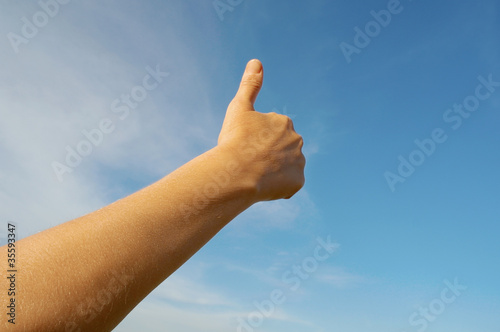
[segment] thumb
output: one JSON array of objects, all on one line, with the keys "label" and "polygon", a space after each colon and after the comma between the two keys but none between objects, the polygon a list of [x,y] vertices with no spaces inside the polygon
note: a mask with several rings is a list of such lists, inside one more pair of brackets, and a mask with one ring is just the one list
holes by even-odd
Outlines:
[{"label": "thumb", "polygon": [[234,99],[234,101],[238,102],[249,103],[253,106],[263,83],[263,67],[260,61],[256,59],[253,59],[248,62],[240,84],[239,88]]}]

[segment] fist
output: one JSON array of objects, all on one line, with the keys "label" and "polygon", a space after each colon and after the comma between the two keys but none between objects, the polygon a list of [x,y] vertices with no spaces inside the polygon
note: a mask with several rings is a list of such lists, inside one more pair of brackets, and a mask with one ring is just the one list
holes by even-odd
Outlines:
[{"label": "fist", "polygon": [[228,107],[218,141],[218,147],[233,155],[241,166],[244,176],[251,182],[255,189],[258,201],[274,200],[284,198],[290,198],[303,187],[305,180],[304,176],[305,158],[302,152],[303,138],[295,132],[292,121],[289,117],[274,113],[262,113],[255,111],[254,104],[263,82],[263,69],[260,61],[254,59],[249,62],[243,75],[238,92]]}]

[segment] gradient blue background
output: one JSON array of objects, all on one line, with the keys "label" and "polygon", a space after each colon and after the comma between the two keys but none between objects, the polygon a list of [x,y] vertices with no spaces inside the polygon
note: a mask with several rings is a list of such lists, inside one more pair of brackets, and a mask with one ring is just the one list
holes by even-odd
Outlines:
[{"label": "gradient blue background", "polygon": [[[212,1],[70,1],[16,53],[7,33],[21,34],[23,16],[30,20],[41,8],[37,1],[2,2],[0,16],[0,161],[0,222],[4,238],[8,221],[15,221],[22,238],[102,207],[157,180],[190,159],[214,146],[227,106],[236,91],[245,63],[253,57],[263,61],[266,81],[255,106],[258,111],[288,114],[305,141],[306,187],[291,200],[257,204],[237,218],[177,272],[154,291],[117,327],[115,331],[237,331],[238,321],[256,310],[254,301],[265,301],[274,289],[283,290],[287,298],[254,331],[294,331],[391,332],[416,331],[491,332],[500,330],[499,211],[500,86],[456,131],[443,118],[444,112],[474,93],[480,76],[500,82],[500,2],[493,0],[439,1],[401,0],[399,13],[348,63],[339,45],[343,42],[353,44],[356,26],[362,29],[373,19],[369,12],[386,9],[389,1],[284,1],[245,0],[219,17]],[[75,147],[84,137],[80,131],[93,129],[102,118],[110,118],[117,128],[71,173],[58,182],[50,163],[64,161],[67,145]],[[385,172],[397,173],[399,156],[407,157],[417,148],[414,141],[429,138],[434,128],[441,128],[448,137],[405,182],[396,184],[393,192],[384,177]],[[142,82],[147,66],[158,66],[171,74],[122,122],[110,109],[111,102]],[[315,252],[317,237],[329,238],[339,244],[338,250],[303,281],[294,292],[281,276]],[[438,299],[446,286],[445,279],[468,287],[427,327],[411,325],[409,316]]]}]

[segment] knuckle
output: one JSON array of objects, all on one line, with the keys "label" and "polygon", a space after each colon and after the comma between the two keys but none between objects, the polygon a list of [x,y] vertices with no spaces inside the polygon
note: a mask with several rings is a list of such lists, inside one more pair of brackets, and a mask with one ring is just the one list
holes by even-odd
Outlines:
[{"label": "knuckle", "polygon": [[269,113],[268,114],[274,118],[272,119],[279,121],[286,122],[289,117],[285,115],[277,113],[273,111]]},{"label": "knuckle", "polygon": [[305,164],[306,159],[303,153],[299,151],[298,154],[298,158],[300,162]]},{"label": "knuckle", "polygon": [[303,137],[299,134],[295,133],[295,140],[298,144],[300,149],[304,146],[304,142]]},{"label": "knuckle", "polygon": [[288,123],[287,116],[275,112],[271,112],[267,114],[270,116],[270,122],[273,127],[280,128],[288,128]]}]

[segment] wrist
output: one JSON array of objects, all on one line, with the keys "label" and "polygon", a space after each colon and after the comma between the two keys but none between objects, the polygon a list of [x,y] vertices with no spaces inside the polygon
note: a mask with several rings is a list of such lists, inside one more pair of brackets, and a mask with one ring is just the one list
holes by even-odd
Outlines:
[{"label": "wrist", "polygon": [[213,154],[217,161],[218,167],[210,174],[211,182],[207,187],[210,186],[215,190],[220,190],[221,192],[225,192],[231,195],[236,195],[243,198],[249,202],[250,206],[260,201],[258,197],[258,177],[254,175],[251,169],[245,164],[244,151],[240,151],[227,145],[219,145],[206,153]]}]

